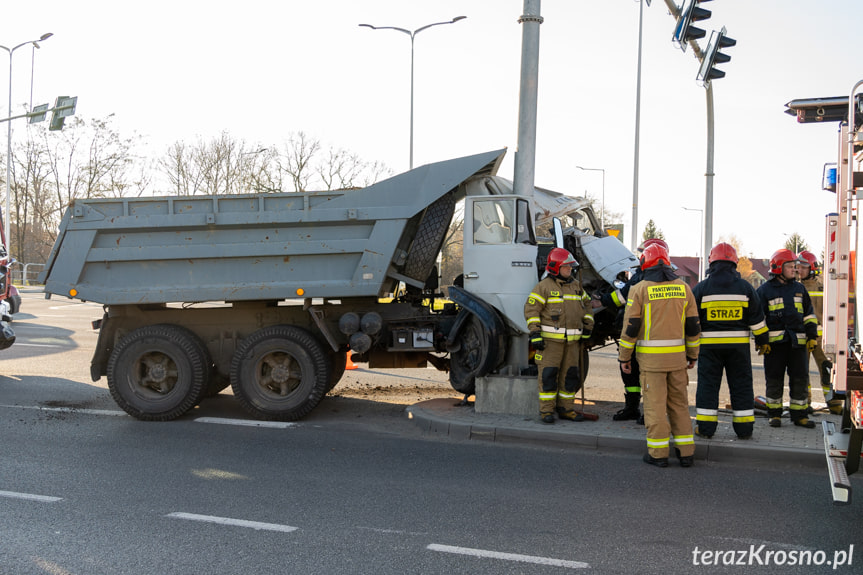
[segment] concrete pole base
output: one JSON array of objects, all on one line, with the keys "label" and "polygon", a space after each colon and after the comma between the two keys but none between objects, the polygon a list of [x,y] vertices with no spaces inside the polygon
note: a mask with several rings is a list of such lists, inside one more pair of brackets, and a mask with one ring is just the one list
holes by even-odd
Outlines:
[{"label": "concrete pole base", "polygon": [[488,375],[488,376],[476,378],[475,413],[497,413],[519,415],[530,417],[537,417],[539,413],[539,404],[537,376],[503,375]]}]

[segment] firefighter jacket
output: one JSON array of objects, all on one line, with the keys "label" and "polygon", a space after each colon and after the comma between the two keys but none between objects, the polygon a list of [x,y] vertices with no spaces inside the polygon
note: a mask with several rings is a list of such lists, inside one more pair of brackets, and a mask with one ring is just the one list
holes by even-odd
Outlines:
[{"label": "firefighter jacket", "polygon": [[809,295],[806,289],[800,282],[794,281],[784,282],[776,275],[760,286],[757,291],[761,304],[765,311],[770,343],[791,342],[793,347],[805,346],[807,339],[817,339],[818,324]]},{"label": "firefighter jacket", "polygon": [[525,318],[530,332],[541,331],[543,339],[547,341],[573,342],[588,338],[595,322],[591,313],[591,297],[582,288],[580,283],[576,280],[567,281],[555,276],[549,276],[539,282],[532,290],[524,307]]},{"label": "firefighter jacket", "polygon": [[802,284],[806,289],[809,295],[818,324],[817,329],[818,336],[822,336],[823,316],[823,282],[820,276],[815,275],[801,281]]},{"label": "firefighter jacket", "polygon": [[624,330],[620,338],[619,361],[628,362],[635,353],[641,372],[666,372],[686,369],[688,360],[696,360],[698,356],[700,328],[698,318],[698,312],[691,289],[668,266],[660,265],[646,270],[642,281],[631,288],[624,317]]},{"label": "firefighter jacket", "polygon": [[710,265],[707,278],[696,285],[693,292],[698,309],[701,331],[700,345],[716,349],[747,347],[750,343],[750,331],[755,337],[755,343],[760,346],[768,343],[768,330],[761,304],[754,288],[739,275],[733,262],[717,261]]}]

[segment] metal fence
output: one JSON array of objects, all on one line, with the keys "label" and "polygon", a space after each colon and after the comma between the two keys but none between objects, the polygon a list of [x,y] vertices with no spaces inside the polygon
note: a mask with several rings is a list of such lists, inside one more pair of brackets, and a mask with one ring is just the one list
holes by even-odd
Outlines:
[{"label": "metal fence", "polygon": [[20,262],[13,262],[9,267],[9,273],[13,284],[24,286],[40,285],[37,278],[39,274],[46,264],[39,263],[31,263],[23,264]]}]

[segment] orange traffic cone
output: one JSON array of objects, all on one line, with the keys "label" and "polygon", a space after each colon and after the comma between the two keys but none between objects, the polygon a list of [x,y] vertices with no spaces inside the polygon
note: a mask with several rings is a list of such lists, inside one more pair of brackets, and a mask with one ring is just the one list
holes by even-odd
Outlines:
[{"label": "orange traffic cone", "polygon": [[346,355],[346,365],[345,369],[347,370],[351,370],[358,369],[359,366],[358,366],[353,362],[351,357],[352,353],[349,349]]}]

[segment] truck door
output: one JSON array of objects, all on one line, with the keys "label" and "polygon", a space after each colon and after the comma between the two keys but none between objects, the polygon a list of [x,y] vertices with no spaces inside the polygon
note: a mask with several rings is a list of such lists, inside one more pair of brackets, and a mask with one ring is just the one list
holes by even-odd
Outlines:
[{"label": "truck door", "polygon": [[527,296],[538,280],[537,263],[537,251],[528,200],[522,196],[468,196],[465,201],[463,260],[465,289],[477,295],[497,308],[512,324],[523,332],[527,331],[523,313],[523,309]]}]

